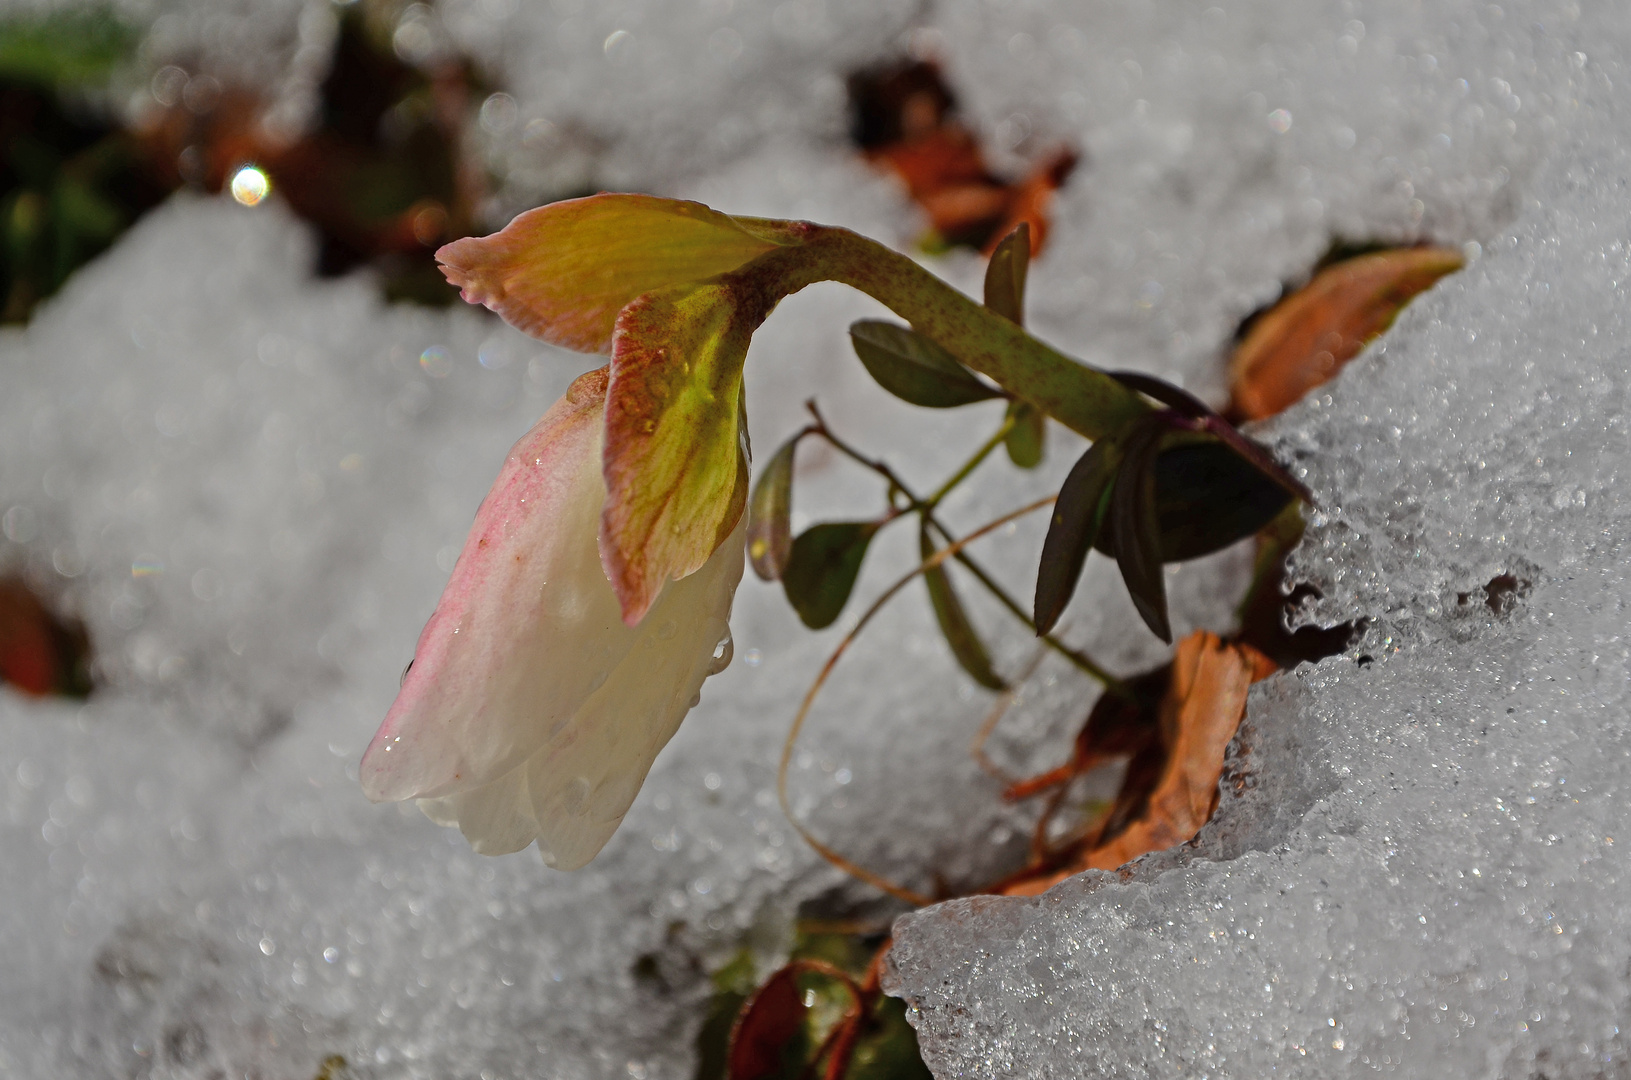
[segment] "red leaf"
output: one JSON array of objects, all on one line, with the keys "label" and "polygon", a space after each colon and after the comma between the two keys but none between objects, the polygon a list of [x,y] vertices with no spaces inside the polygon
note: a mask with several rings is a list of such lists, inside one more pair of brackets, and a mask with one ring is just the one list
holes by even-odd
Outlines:
[{"label": "red leaf", "polygon": [[804,1026],[806,1007],[796,981],[800,968],[790,965],[774,973],[745,1005],[738,1017],[731,1036],[727,1074],[729,1080],[758,1080],[775,1076],[782,1070],[784,1054],[790,1041],[800,1034]]}]

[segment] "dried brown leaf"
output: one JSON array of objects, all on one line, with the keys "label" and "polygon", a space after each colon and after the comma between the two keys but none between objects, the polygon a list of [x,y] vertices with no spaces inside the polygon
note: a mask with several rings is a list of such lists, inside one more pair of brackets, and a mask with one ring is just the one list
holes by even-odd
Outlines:
[{"label": "dried brown leaf", "polygon": [[1206,631],[1197,631],[1179,642],[1172,666],[1171,684],[1160,705],[1160,722],[1167,746],[1165,764],[1149,794],[1142,814],[1107,842],[1086,850],[1073,864],[1008,883],[1002,891],[1009,895],[1037,895],[1070,875],[1089,869],[1114,869],[1146,853],[1166,849],[1190,840],[1209,818],[1215,805],[1225,752],[1243,716],[1248,686],[1276,670],[1274,663],[1250,646],[1229,643]]},{"label": "dried brown leaf", "polygon": [[1278,413],[1336,375],[1368,342],[1385,330],[1412,298],[1464,264],[1461,254],[1452,248],[1420,247],[1376,252],[1339,262],[1319,272],[1309,284],[1278,303],[1253,324],[1231,359],[1232,415],[1239,420],[1256,420]]}]

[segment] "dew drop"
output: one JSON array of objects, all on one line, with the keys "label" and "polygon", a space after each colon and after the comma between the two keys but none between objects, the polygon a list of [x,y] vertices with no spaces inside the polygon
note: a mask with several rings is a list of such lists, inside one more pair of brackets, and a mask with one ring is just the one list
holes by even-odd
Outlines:
[{"label": "dew drop", "polygon": [[725,670],[732,661],[734,653],[734,646],[732,636],[727,632],[726,636],[716,645],[707,674],[711,676]]},{"label": "dew drop", "polygon": [[576,814],[580,812],[591,789],[591,783],[588,778],[579,776],[569,785],[563,796],[562,805],[563,812],[569,815]]}]

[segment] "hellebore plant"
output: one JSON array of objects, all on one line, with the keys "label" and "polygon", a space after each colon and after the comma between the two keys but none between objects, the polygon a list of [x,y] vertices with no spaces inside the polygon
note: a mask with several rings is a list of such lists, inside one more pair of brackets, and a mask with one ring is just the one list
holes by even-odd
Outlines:
[{"label": "hellebore plant", "polygon": [[[1146,376],[1102,373],[1031,337],[1020,325],[1029,246],[1024,225],[998,247],[989,264],[983,305],[952,288],[907,257],[847,230],[800,222],[728,216],[693,202],[607,193],[529,210],[493,236],[460,240],[437,252],[448,280],[525,332],[558,345],[611,356],[609,366],[582,376],[515,447],[479,512],[442,599],[424,631],[396,701],[362,761],[362,786],[372,800],[416,799],[434,821],[459,827],[479,852],[513,852],[536,838],[547,864],[569,870],[590,861],[618,827],[656,755],[700,696],[701,681],[730,661],[728,617],[746,549],[759,576],[780,580],[804,622],[827,626],[843,608],[871,536],[896,516],[918,514],[930,597],[958,661],[984,686],[1002,687],[940,566],[952,554],[1044,636],[1068,602],[1090,548],[1114,557],[1146,624],[1170,641],[1160,565],[1213,551],[1255,532],[1304,490],[1261,450],[1187,393]],[[772,457],[750,499],[743,367],[752,334],[783,297],[825,279],[871,294],[911,325],[866,321],[850,328],[856,353],[882,386],[915,405],[946,408],[998,397],[1010,401],[1002,426],[939,491],[918,498],[886,468],[843,444],[819,416]],[[1094,441],[1060,491],[1042,556],[1033,614],[1027,615],[977,568],[934,517],[935,504],[999,444],[1023,467],[1039,461],[1046,416]],[[879,520],[818,525],[793,539],[789,526],[794,448],[803,437],[820,436],[888,479],[891,511]],[[1102,681],[1102,670],[1047,638]]]}]

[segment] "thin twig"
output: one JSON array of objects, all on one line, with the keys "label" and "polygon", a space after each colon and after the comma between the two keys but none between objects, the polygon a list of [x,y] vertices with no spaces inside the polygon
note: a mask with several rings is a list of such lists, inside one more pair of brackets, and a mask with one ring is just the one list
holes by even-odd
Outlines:
[{"label": "thin twig", "polygon": [[[1066,645],[1054,633],[1039,635],[1044,644],[1068,660],[1074,666],[1097,681],[1108,691],[1125,698],[1131,698],[1131,692],[1120,679],[1111,674],[1085,653]],[[1035,622],[993,577],[971,558],[960,551],[955,557],[987,590],[1006,609],[1018,620],[1035,634]],[[955,541],[955,535],[937,518],[929,514],[929,523],[949,543]]]},{"label": "thin twig", "polygon": [[1038,647],[1033,653],[1025,668],[998,697],[971,743],[970,750],[971,756],[984,772],[1008,787],[1017,782],[1016,778],[1010,776],[985,753],[984,746],[1000,721],[1016,701],[1023,685],[1035,672],[1045,654],[1045,648]]},{"label": "thin twig", "polygon": [[847,873],[913,906],[923,906],[933,902],[932,898],[897,885],[879,875],[852,862],[813,836],[802,824],[792,810],[787,788],[787,775],[797,738],[820,691],[843,655],[869,622],[888,601],[915,578],[953,556],[965,546],[1010,522],[1053,503],[1055,498],[1050,495],[1000,517],[937,552],[893,584],[876,599],[830,655],[803,700],[787,735],[777,772],[777,793],[784,814],[803,839],[822,857]]}]

